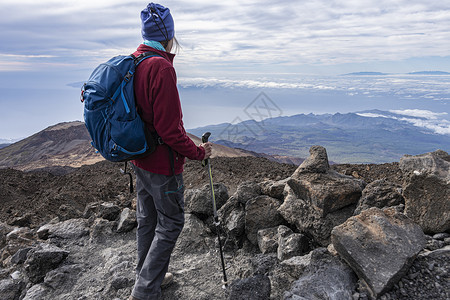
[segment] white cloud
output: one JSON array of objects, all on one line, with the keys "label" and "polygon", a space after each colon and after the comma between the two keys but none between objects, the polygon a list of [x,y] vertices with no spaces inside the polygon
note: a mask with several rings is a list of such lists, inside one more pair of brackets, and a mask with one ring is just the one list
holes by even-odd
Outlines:
[{"label": "white cloud", "polygon": [[[263,65],[280,66],[300,66],[304,64],[322,65],[408,59],[414,55],[427,56],[448,56],[450,36],[450,3],[446,1],[399,0],[394,2],[389,0],[315,1],[239,1],[233,0],[216,3],[205,0],[167,0],[164,4],[171,8],[175,21],[177,35],[184,46],[182,54],[177,60],[180,65],[193,66],[206,72],[212,68],[219,69],[224,66],[243,67],[257,69]],[[10,54],[71,56],[77,57],[79,52],[88,52],[95,58],[106,49],[132,51],[140,41],[140,28],[139,13],[145,2],[125,1],[91,1],[85,0],[73,2],[49,0],[37,1],[7,1],[0,3],[0,37],[2,41],[0,53]]]},{"label": "white cloud", "polygon": [[400,118],[399,120],[408,122],[414,125],[414,126],[426,128],[431,130],[438,134],[441,134],[450,135],[450,122],[446,120],[440,120],[436,122],[438,120],[425,120],[421,119],[405,118]]},{"label": "white cloud", "polygon": [[[424,128],[431,130],[437,134],[450,135],[450,121],[439,117],[447,115],[447,113],[437,113],[427,110],[411,109],[405,110],[390,110],[389,112],[397,115],[387,115],[375,113],[356,113],[363,117],[378,117],[389,118],[410,123],[417,127]],[[411,116],[409,117],[399,117],[398,115]]]},{"label": "white cloud", "polygon": [[378,117],[387,118],[391,118],[389,117],[381,114],[371,113],[357,113],[357,115],[364,117],[376,118]]},{"label": "white cloud", "polygon": [[440,113],[433,112],[428,110],[412,109],[408,109],[404,110],[390,110],[390,112],[397,114],[409,116],[422,118],[430,120],[437,120],[439,116],[440,117],[447,115],[449,113],[444,112]]}]

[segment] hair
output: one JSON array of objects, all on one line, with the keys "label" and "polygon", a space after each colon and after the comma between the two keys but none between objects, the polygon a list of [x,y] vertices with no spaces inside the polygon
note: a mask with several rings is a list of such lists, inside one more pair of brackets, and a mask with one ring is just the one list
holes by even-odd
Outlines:
[{"label": "hair", "polygon": [[[172,49],[169,49],[169,53],[170,52],[174,51],[177,55],[182,48],[179,42],[174,35],[173,40],[173,42]],[[164,41],[160,41],[160,42],[164,48],[166,48],[168,44],[169,41],[165,40]]]},{"label": "hair", "polygon": [[177,55],[182,48],[179,42],[174,35],[173,41],[173,45],[171,51],[173,50]]}]

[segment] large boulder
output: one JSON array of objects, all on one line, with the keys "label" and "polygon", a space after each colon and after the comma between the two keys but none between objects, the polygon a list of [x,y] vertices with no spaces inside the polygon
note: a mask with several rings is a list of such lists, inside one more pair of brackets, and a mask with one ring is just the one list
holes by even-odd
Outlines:
[{"label": "large boulder", "polygon": [[240,248],[242,245],[245,238],[245,208],[244,204],[238,201],[234,194],[218,211],[218,215],[221,227],[227,238],[225,242],[227,246]]},{"label": "large boulder", "polygon": [[335,171],[330,169],[325,148],[318,146],[314,146],[310,148],[310,155],[297,169],[287,182],[284,192],[285,198],[283,204],[280,206],[279,211],[285,220],[286,220],[300,231],[312,236],[316,242],[322,246],[328,246],[330,234],[333,227],[343,223],[348,217],[352,216],[354,210],[357,202],[360,198],[365,185],[363,181],[352,177],[340,174]]},{"label": "large boulder", "polygon": [[94,216],[98,218],[102,218],[107,220],[112,221],[116,220],[119,216],[121,212],[121,208],[113,203],[107,202],[102,203],[98,202],[95,203],[91,203],[86,206],[82,216],[85,218],[89,218],[92,216]]},{"label": "large boulder", "polygon": [[43,239],[47,239],[48,237],[52,237],[64,239],[77,239],[81,237],[85,236],[89,234],[88,222],[84,219],[69,219],[69,220],[62,222],[54,224],[47,224],[40,227],[37,232],[38,236]]},{"label": "large boulder", "polygon": [[42,283],[43,284],[36,284],[27,290],[25,296],[22,300],[27,300],[44,299],[48,299],[48,296],[51,292],[51,288]]},{"label": "large boulder", "polygon": [[404,204],[404,199],[402,195],[402,190],[401,186],[390,182],[384,179],[380,179],[370,183],[365,188],[362,192],[362,196],[354,213],[355,216],[360,213],[364,210],[372,207],[376,207],[381,208],[395,206],[402,204]]},{"label": "large boulder", "polygon": [[325,148],[318,146],[313,146],[310,150],[311,155],[300,165],[288,181],[288,183],[294,191],[298,198],[305,200],[322,210],[323,218],[329,213],[336,211],[344,207],[357,202],[361,196],[365,183],[361,180],[338,173],[330,168],[328,164],[328,160]]},{"label": "large boulder", "polygon": [[236,191],[233,195],[234,198],[241,203],[245,205],[247,201],[248,201],[262,195],[262,190],[261,185],[252,181],[248,181],[243,183],[238,186]]},{"label": "large boulder", "polygon": [[323,210],[307,201],[300,198],[291,187],[291,181],[289,181],[285,191],[286,196],[284,202],[279,208],[279,212],[288,223],[294,225],[299,232],[305,233],[312,237],[317,244],[326,247],[330,242],[330,237],[332,229],[336,226],[341,224],[353,215],[354,206],[348,206],[334,212],[328,213],[324,218],[323,214]]},{"label": "large boulder", "polygon": [[27,275],[29,279],[32,283],[39,283],[43,281],[46,274],[50,271],[58,267],[61,262],[69,255],[69,252],[62,249],[56,246],[48,244],[40,244],[38,247],[34,248],[28,252],[27,256],[27,260],[25,262],[25,270]]},{"label": "large boulder", "polygon": [[260,248],[261,253],[265,254],[269,253],[273,253],[277,252],[278,246],[278,227],[274,227],[270,228],[267,228],[258,230],[257,235],[257,239],[259,250]]},{"label": "large boulder", "polygon": [[136,211],[128,208],[124,208],[121,212],[117,228],[117,232],[126,232],[130,231],[136,227],[137,225],[136,215]]},{"label": "large boulder", "polygon": [[309,151],[310,155],[297,169],[294,173],[292,177],[299,177],[303,173],[327,173],[330,169],[330,167],[326,150],[324,147],[315,145],[311,147]]},{"label": "large boulder", "polygon": [[349,218],[345,223],[333,228],[331,239],[334,247],[339,254],[367,285],[375,297],[389,290],[406,272],[425,245],[425,237],[420,227],[394,208],[387,208],[383,210],[376,208],[370,208],[359,215]]},{"label": "large boulder", "polygon": [[334,212],[352,204],[357,203],[361,196],[364,185],[363,181],[352,177],[340,174],[334,171],[331,171],[327,173],[313,173],[301,174],[301,176],[297,177],[292,176],[292,178],[288,180],[288,184],[294,191],[298,198],[306,201],[321,210],[322,217],[324,217],[328,214]]},{"label": "large boulder", "polygon": [[262,194],[270,196],[270,197],[282,200],[283,198],[283,194],[285,186],[286,185],[289,178],[286,178],[286,179],[278,181],[268,180],[261,183],[261,190]]},{"label": "large boulder", "polygon": [[330,299],[352,299],[352,294],[356,287],[356,277],[351,269],[347,265],[331,254],[324,248],[315,249],[311,254],[311,259],[306,271],[302,274],[298,280],[293,283],[290,291],[285,292],[283,299],[288,300]]},{"label": "large boulder", "polygon": [[233,281],[233,282],[229,288],[228,295],[228,300],[269,300],[270,298],[271,287],[269,278],[264,275],[257,275],[252,277]]},{"label": "large boulder", "polygon": [[36,237],[34,232],[30,228],[26,227],[22,227],[18,228],[15,228],[10,232],[6,235],[5,241],[6,239],[6,245],[1,249],[0,255],[1,253],[0,261],[9,264],[8,260],[9,261],[13,255],[15,255],[19,250],[30,247],[35,243]]},{"label": "large boulder", "polygon": [[44,278],[44,282],[45,286],[50,287],[54,290],[58,290],[62,292],[64,290],[70,290],[73,286],[77,279],[80,273],[84,271],[81,265],[75,264],[65,265],[57,268],[48,272]]},{"label": "large boulder", "polygon": [[91,243],[107,243],[115,229],[117,225],[118,224],[114,221],[108,221],[107,219],[101,218],[96,218],[91,226],[91,229],[89,235],[89,239]]},{"label": "large boulder", "polygon": [[245,208],[245,229],[247,237],[253,245],[257,245],[257,234],[258,230],[266,228],[274,227],[280,225],[285,222],[278,210],[281,203],[278,199],[272,198],[268,196],[260,196],[251,200],[247,201]]},{"label": "large boulder", "polygon": [[176,244],[176,248],[181,251],[198,252],[204,252],[208,246],[213,246],[212,238],[210,238],[209,229],[199,218],[192,214],[185,214],[185,223],[182,231],[178,239]]},{"label": "large boulder", "polygon": [[283,299],[283,294],[287,291],[291,289],[292,283],[299,279],[303,273],[307,270],[311,263],[311,256],[313,252],[311,252],[307,255],[301,256],[295,256],[289,259],[280,262],[272,267],[272,270],[270,270],[269,277],[271,281],[271,299]]},{"label": "large boulder", "polygon": [[447,160],[448,154],[441,150],[416,156],[405,156],[400,159],[400,167],[404,175],[405,180],[403,185],[405,201],[405,214],[415,222],[419,224],[426,233],[438,233],[450,230],[450,162]]},{"label": "large boulder", "polygon": [[309,247],[309,242],[307,238],[303,235],[299,233],[294,233],[291,229],[281,224],[278,228],[278,239],[277,258],[281,261],[291,258],[295,256],[300,256],[304,254],[308,251]]},{"label": "large boulder", "polygon": [[[210,185],[206,185],[200,189],[189,189],[185,191],[185,209],[186,213],[190,213],[195,214],[200,217],[205,219],[209,216],[213,216],[213,209],[211,193]],[[225,185],[221,183],[217,183],[213,185],[216,204],[216,209],[219,209],[226,202],[229,197],[228,195],[228,191]]]},{"label": "large boulder", "polygon": [[10,279],[3,279],[5,280],[0,280],[0,299],[17,300],[21,299],[20,298],[21,293],[24,287],[24,286],[23,282],[15,282],[14,280]]}]

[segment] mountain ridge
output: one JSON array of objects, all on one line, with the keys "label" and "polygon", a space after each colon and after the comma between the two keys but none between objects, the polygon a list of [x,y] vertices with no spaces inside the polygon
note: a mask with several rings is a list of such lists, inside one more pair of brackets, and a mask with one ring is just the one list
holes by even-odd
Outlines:
[{"label": "mountain ridge", "polygon": [[[23,171],[33,171],[40,170],[49,171],[55,174],[64,174],[84,165],[91,165],[104,160],[100,154],[96,153],[94,148],[91,145],[91,139],[87,130],[83,122],[78,121],[58,123],[17,142],[0,149],[0,168],[12,168]],[[300,158],[278,155],[269,155],[262,153],[258,153],[242,149],[231,148],[224,145],[216,144],[213,148],[213,153],[212,157],[244,157],[248,156],[257,157],[263,157],[273,161],[294,164],[299,164],[304,160]],[[188,136],[197,144],[201,144],[201,139],[189,133]]]},{"label": "mountain ridge", "polygon": [[[259,122],[248,120],[236,124],[220,125],[190,129],[192,133],[197,134],[207,129],[212,132],[211,139],[216,143],[257,152],[272,154],[282,154],[299,157],[307,157],[309,148],[313,145],[320,145],[327,148],[331,160],[337,163],[383,163],[397,161],[405,154],[413,155],[441,149],[445,150],[450,148],[450,134],[437,134],[435,130],[449,130],[444,126],[450,126],[445,124],[438,124],[438,120],[422,117],[407,116],[378,110],[372,110],[363,112],[314,115],[316,114],[302,114],[272,118]],[[429,127],[419,127],[418,124]]]}]

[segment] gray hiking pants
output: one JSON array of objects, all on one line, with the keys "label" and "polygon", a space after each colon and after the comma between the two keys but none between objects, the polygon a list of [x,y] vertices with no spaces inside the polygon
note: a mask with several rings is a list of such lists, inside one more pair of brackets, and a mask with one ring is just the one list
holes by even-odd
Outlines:
[{"label": "gray hiking pants", "polygon": [[136,176],[137,202],[136,215],[138,224],[137,231],[137,246],[138,260],[136,270],[136,281],[132,292],[132,296],[141,300],[155,300],[159,298],[161,294],[161,290],[160,286],[168,269],[170,257],[178,237],[182,230],[184,223],[184,202],[183,193],[184,191],[182,174],[174,176],[170,176],[155,174],[133,166]]}]

